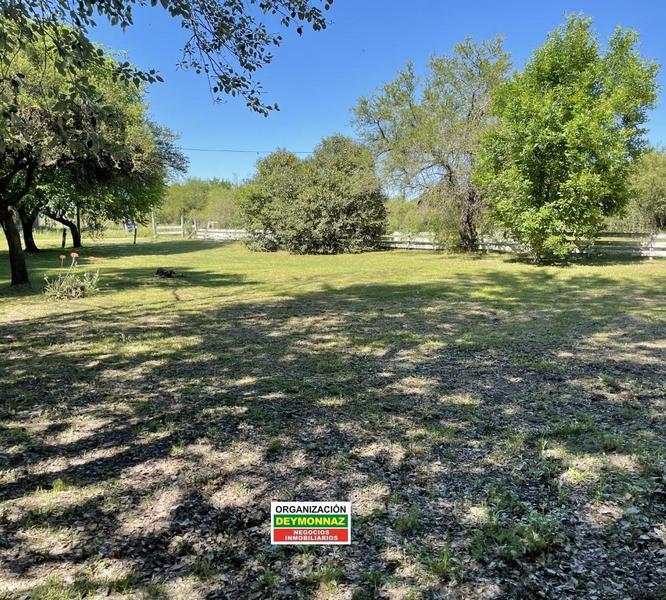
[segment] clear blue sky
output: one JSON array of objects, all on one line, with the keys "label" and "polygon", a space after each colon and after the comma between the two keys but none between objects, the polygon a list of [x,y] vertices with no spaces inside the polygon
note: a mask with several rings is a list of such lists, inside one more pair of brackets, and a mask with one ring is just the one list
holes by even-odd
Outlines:
[{"label": "clear blue sky", "polygon": [[[642,54],[666,65],[666,4],[656,0],[517,0],[464,2],[448,0],[335,0],[328,29],[322,32],[306,31],[302,37],[287,31],[283,45],[275,50],[274,62],[258,74],[266,91],[266,101],[278,101],[282,110],[266,118],[251,113],[240,99],[214,104],[205,80],[191,72],[176,70],[184,35],[177,22],[158,8],[141,8],[136,14],[136,24],[124,33],[105,24],[92,31],[93,40],[127,53],[130,60],[143,68],[158,68],[166,82],[152,86],[148,97],[153,118],[181,134],[180,144],[186,148],[269,150],[282,146],[295,151],[310,151],[322,137],[337,132],[350,134],[350,110],[360,96],[368,94],[392,77],[410,59],[422,71],[430,55],[450,52],[452,45],[469,34],[478,41],[502,33],[516,67],[520,67],[544,38],[569,12],[582,12],[594,18],[597,31],[605,39],[617,25],[634,28],[640,33]],[[190,161],[190,176],[240,179],[251,175],[258,155],[187,151]],[[651,114],[650,139],[654,144],[666,144],[666,110],[662,94],[658,108]],[[660,77],[662,88],[666,79],[665,72]]]}]

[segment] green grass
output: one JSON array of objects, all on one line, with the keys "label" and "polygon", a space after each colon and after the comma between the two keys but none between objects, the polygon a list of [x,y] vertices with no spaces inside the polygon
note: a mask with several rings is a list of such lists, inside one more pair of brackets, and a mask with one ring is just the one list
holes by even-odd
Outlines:
[{"label": "green grass", "polygon": [[[499,256],[476,257],[403,251],[334,256],[298,256],[251,253],[239,244],[140,238],[137,245],[110,239],[82,248],[79,270],[100,270],[99,294],[71,301],[48,301],[40,291],[44,279],[61,271],[56,237],[37,239],[46,250],[29,260],[33,290],[9,289],[6,252],[0,254],[0,595],[66,598],[104,596],[110,591],[128,597],[247,597],[248,589],[267,598],[291,588],[305,597],[479,597],[495,586],[498,597],[551,597],[595,591],[599,597],[659,596],[664,492],[666,366],[666,261],[599,261],[541,267]],[[351,548],[271,549],[268,528],[271,499],[352,500],[354,516]],[[159,266],[181,271],[183,278],[164,281],[153,276]],[[558,588],[576,572],[576,589]]]}]

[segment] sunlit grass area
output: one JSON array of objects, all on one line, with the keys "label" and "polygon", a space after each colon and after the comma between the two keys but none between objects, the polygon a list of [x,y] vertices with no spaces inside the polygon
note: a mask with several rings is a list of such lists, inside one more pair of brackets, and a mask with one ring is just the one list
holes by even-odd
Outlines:
[{"label": "sunlit grass area", "polygon": [[[39,598],[119,597],[492,598],[521,597],[661,597],[666,540],[664,403],[666,396],[666,260],[577,263],[566,266],[537,266],[497,256],[474,257],[402,251],[335,256],[299,256],[251,253],[241,245],[198,241],[104,240],[81,249],[79,270],[100,270],[100,293],[85,299],[48,302],[39,291],[44,279],[62,272],[56,238],[37,240],[46,250],[29,260],[34,291],[10,291],[5,253],[0,255],[0,372],[2,376],[0,439],[0,591]],[[346,548],[269,546],[270,500],[352,500],[352,545]],[[169,280],[153,277],[158,266],[178,270],[184,277]]]}]

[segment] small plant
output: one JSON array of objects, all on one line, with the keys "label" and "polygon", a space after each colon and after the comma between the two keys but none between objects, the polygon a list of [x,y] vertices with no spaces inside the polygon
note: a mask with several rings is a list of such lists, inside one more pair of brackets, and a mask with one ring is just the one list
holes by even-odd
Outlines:
[{"label": "small plant", "polygon": [[254,585],[254,589],[264,591],[270,591],[276,588],[278,584],[278,578],[276,574],[268,568],[257,578]]},{"label": "small plant", "polygon": [[59,275],[54,279],[50,280],[46,275],[44,279],[45,281],[44,293],[47,298],[55,300],[60,300],[80,298],[91,295],[97,292],[98,288],[99,270],[94,273],[89,272],[81,274],[76,273],[71,266],[66,273]]},{"label": "small plant", "polygon": [[266,456],[269,458],[273,458],[277,455],[284,449],[284,445],[282,441],[278,438],[273,438],[269,443],[266,449]]},{"label": "small plant", "polygon": [[367,583],[367,584],[374,594],[377,594],[382,585],[382,579],[383,579],[381,571],[374,569],[363,575],[363,581]]},{"label": "small plant", "polygon": [[203,580],[209,580],[213,575],[213,567],[210,559],[200,556],[198,556],[193,564],[192,569],[193,573],[199,578]]},{"label": "small plant", "polygon": [[528,503],[524,502],[513,492],[500,485],[493,485],[487,492],[488,518],[472,537],[471,548],[472,553],[477,559],[491,555],[506,560],[519,560],[525,557],[538,556],[557,546],[561,539],[559,524],[556,514],[544,514],[532,509]]},{"label": "small plant", "polygon": [[[92,273],[84,273],[80,275],[76,273],[77,261],[80,255],[76,252],[70,252],[71,263],[65,273],[57,276],[55,279],[51,280],[46,276],[44,278],[45,282],[44,293],[47,298],[58,300],[80,298],[94,294],[98,288],[99,271]],[[67,257],[64,253],[59,256],[61,268],[62,268]]]},{"label": "small plant", "polygon": [[309,579],[314,582],[329,584],[338,582],[344,574],[344,570],[340,567],[327,562],[326,564],[322,565],[310,575]]},{"label": "small plant", "polygon": [[71,487],[70,483],[65,479],[58,478],[53,481],[52,486],[52,491],[56,493],[66,491]]},{"label": "small plant", "polygon": [[172,445],[170,452],[170,457],[175,457],[182,456],[185,452],[185,441],[181,439],[177,444]]},{"label": "small plant", "polygon": [[455,579],[460,578],[462,571],[459,563],[454,556],[450,546],[448,544],[437,557],[431,558],[426,558],[425,562],[430,572],[444,581],[449,581]]},{"label": "small plant", "polygon": [[397,531],[404,535],[416,532],[419,528],[420,524],[420,510],[415,506],[411,506],[408,512],[398,517],[395,522],[395,527]]}]

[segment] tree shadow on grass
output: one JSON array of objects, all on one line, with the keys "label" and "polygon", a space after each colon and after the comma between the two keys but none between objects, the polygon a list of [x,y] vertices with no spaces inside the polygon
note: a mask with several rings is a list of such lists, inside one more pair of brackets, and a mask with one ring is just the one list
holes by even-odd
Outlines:
[{"label": "tree shadow on grass", "polygon": [[103,274],[102,290],[114,292],[139,287],[176,288],[185,288],[189,286],[212,288],[223,288],[231,286],[252,285],[256,282],[247,280],[242,274],[232,273],[221,273],[214,271],[185,267],[172,268],[166,267],[167,270],[176,272],[173,277],[161,277],[156,274],[156,269],[152,267],[145,268],[106,268]]},{"label": "tree shadow on grass", "polygon": [[[596,275],[559,278],[544,270],[522,273],[488,272],[422,285],[359,285],[295,294],[292,299],[230,304],[123,307],[111,314],[88,309],[75,315],[22,322],[0,333],[6,344],[0,359],[4,382],[0,527],[1,583],[9,589],[28,590],[54,572],[64,578],[52,585],[71,592],[79,585],[98,591],[123,585],[132,593],[240,598],[314,596],[334,583],[340,592],[397,594],[408,589],[430,595],[515,597],[584,595],[593,591],[610,598],[659,591],[660,542],[651,533],[663,519],[663,497],[654,483],[664,439],[664,325],[652,310],[662,300],[663,281],[637,284]],[[306,552],[269,546],[269,502],[275,499],[352,500],[354,509],[353,545],[346,549],[316,548]],[[453,553],[447,569],[440,563],[445,552]],[[601,552],[623,568],[598,560]],[[597,506],[616,512],[609,521]]]},{"label": "tree shadow on grass", "polygon": [[529,265],[535,267],[549,267],[556,266],[560,268],[564,268],[578,265],[595,266],[611,266],[634,265],[642,264],[656,259],[648,257],[632,254],[591,254],[575,255],[565,259],[558,259],[546,260],[536,264],[530,257],[518,255],[506,258],[508,263],[513,263]]},{"label": "tree shadow on grass", "polygon": [[[173,277],[161,277],[156,274],[157,269],[152,267],[140,268],[112,268],[106,267],[100,273],[97,294],[104,294],[115,293],[139,288],[172,289],[176,292],[180,289],[186,289],[192,286],[216,289],[255,284],[247,279],[241,274],[235,273],[222,273],[215,271],[184,267],[172,269],[166,268],[176,273]],[[38,285],[33,284],[31,288],[21,289],[16,290],[12,288],[0,289],[0,299],[4,296],[7,300],[28,295],[35,295],[43,293],[46,282],[42,280]],[[96,271],[94,265],[82,265],[76,272],[80,274]],[[55,280],[57,276],[68,272],[66,268],[48,274],[49,280]]]},{"label": "tree shadow on grass", "polygon": [[[142,243],[137,245],[127,244],[114,244],[84,247],[76,250],[79,255],[78,263],[80,271],[100,269],[105,273],[110,272],[117,278],[127,271],[134,271],[125,265],[114,268],[114,261],[131,257],[155,257],[154,264],[142,270],[152,275],[157,267],[174,268],[170,263],[174,257],[185,254],[203,252],[235,243],[223,241],[215,242],[200,240],[187,240],[177,241],[171,240]],[[47,248],[34,255],[26,255],[32,286],[13,289],[9,287],[9,265],[6,251],[0,252],[0,297],[36,294],[42,289],[44,275],[56,276],[59,271],[58,267],[62,264],[64,271],[70,265],[72,249]],[[143,269],[134,269],[135,274]],[[175,270],[184,271],[183,267]],[[66,256],[63,261],[60,256]]]}]

